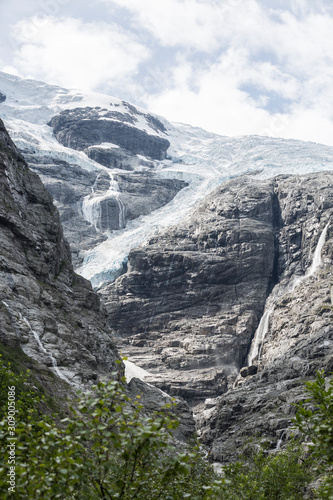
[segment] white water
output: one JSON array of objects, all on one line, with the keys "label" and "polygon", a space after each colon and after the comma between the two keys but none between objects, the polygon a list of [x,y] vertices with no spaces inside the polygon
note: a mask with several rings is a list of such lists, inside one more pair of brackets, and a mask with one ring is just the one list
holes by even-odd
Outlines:
[{"label": "white water", "polygon": [[298,286],[305,280],[314,275],[322,264],[322,250],[326,240],[327,232],[330,222],[328,222],[322,232],[318,241],[313,257],[311,265],[304,275],[296,278],[283,289],[281,290],[278,286],[274,288],[269,298],[270,304],[264,313],[261,319],[253,339],[248,357],[248,366],[251,366],[257,357],[257,364],[259,365],[261,358],[263,343],[269,329],[269,324],[270,318],[274,310],[277,300],[287,293],[292,293],[295,289]]},{"label": "white water", "polygon": [[31,326],[30,322],[24,317],[22,317],[22,320],[26,323],[34,337],[41,351],[48,356],[51,361],[54,370],[58,376],[59,377],[64,380],[68,383],[72,385],[72,382],[63,374],[62,374],[57,365],[56,359],[53,357],[52,353],[46,350],[41,341],[38,334],[37,333]]},{"label": "white water", "polygon": [[[111,199],[115,199],[118,205],[119,213],[119,219],[118,221],[119,229],[123,229],[126,225],[125,212],[125,207],[123,202],[120,197],[120,191],[118,182],[114,178],[113,173],[109,172],[108,173],[110,177],[110,181],[108,190],[103,192],[97,191],[96,186],[101,174],[101,172],[97,177],[92,189],[92,193],[85,197],[82,204],[82,211],[83,217],[95,227],[96,231],[100,232],[102,228],[102,212],[101,203],[106,200]],[[111,221],[109,221],[109,215],[107,212],[107,226],[111,227]]]},{"label": "white water", "polygon": [[326,237],[328,229],[330,222],[328,222],[325,227],[319,239],[314,255],[312,263],[309,269],[305,275],[304,278],[305,279],[315,274],[319,267],[321,266],[322,262],[322,250],[326,240]]},{"label": "white water", "polygon": [[251,366],[253,364],[253,360],[258,356],[258,363],[259,363],[262,346],[265,337],[268,331],[270,317],[274,309],[274,305],[264,312],[257,329],[255,333],[254,339],[253,339],[248,357],[248,366]]},{"label": "white water", "polygon": [[278,441],[277,440],[276,451],[280,450],[283,440],[285,433],[285,431],[282,431],[282,432]]},{"label": "white water", "polygon": [[144,381],[145,377],[151,375],[149,372],[133,363],[133,362],[126,360],[124,360],[125,370],[125,377],[128,384],[132,378],[139,378],[139,379]]}]

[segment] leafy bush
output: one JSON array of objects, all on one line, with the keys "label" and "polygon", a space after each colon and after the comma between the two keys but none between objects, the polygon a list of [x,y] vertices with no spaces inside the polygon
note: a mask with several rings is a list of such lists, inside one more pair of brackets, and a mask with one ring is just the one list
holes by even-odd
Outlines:
[{"label": "leafy bush", "polygon": [[236,500],[240,499],[249,500],[294,500],[303,499],[305,488],[312,479],[311,469],[308,464],[303,458],[301,449],[297,442],[292,442],[287,449],[282,450],[275,454],[269,454],[262,448],[254,455],[249,459],[228,465],[224,468],[225,478],[225,483],[222,487],[222,494],[221,499]]},{"label": "leafy bush", "polygon": [[[197,448],[186,448],[182,454],[174,447],[172,433],[179,423],[171,416],[171,406],[149,417],[143,416],[139,398],[134,402],[129,400],[124,389],[124,381],[99,382],[93,391],[82,395],[70,417],[59,422],[43,415],[40,411],[41,400],[36,392],[29,387],[27,375],[16,374],[0,360],[0,444],[2,448],[3,461],[0,465],[0,498],[25,499],[133,500],[257,500],[294,500],[303,499],[305,489],[322,470],[318,472],[314,466],[314,453],[306,454],[297,442],[291,443],[286,449],[270,454],[262,449],[251,457],[224,467],[222,476],[217,476],[203,458]],[[298,410],[296,421],[299,428],[311,436],[315,454],[323,464],[331,464],[332,383],[326,390],[323,375],[319,374],[315,382],[306,384],[311,397]],[[8,492],[8,476],[9,464],[7,408],[8,388],[15,386],[16,403],[15,458],[15,491]],[[327,480],[318,491],[318,498],[331,498]],[[305,406],[311,403],[313,408]]]},{"label": "leafy bush", "polygon": [[[73,411],[73,417],[62,420],[61,425],[57,426],[54,422],[42,418],[37,422],[18,406],[16,434],[16,458],[15,473],[16,481],[15,492],[11,493],[11,498],[24,499],[117,499],[174,500],[187,498],[201,500],[212,498],[211,493],[214,474],[211,468],[203,460],[197,450],[180,454],[171,443],[171,433],[179,424],[165,412],[157,413],[148,418],[141,415],[139,402],[133,403],[126,396],[121,382],[113,381],[108,383],[99,382],[94,391],[81,397],[77,411]],[[8,493],[7,475],[8,471],[8,453],[5,451],[3,464],[0,468],[0,496],[5,498]],[[22,376],[18,377],[2,366],[0,372],[7,374],[5,384],[12,386],[25,380]],[[6,430],[7,422],[3,419],[1,423],[0,437],[2,448],[6,450],[8,434]]]},{"label": "leafy bush", "polygon": [[310,439],[309,447],[312,451],[313,456],[318,460],[318,469],[324,474],[324,479],[319,492],[319,498],[326,498],[333,499],[333,481],[332,477],[333,453],[333,376],[327,384],[323,371],[317,373],[315,381],[306,383],[306,389],[310,397],[303,402],[297,405],[297,412],[294,422],[297,428]]}]

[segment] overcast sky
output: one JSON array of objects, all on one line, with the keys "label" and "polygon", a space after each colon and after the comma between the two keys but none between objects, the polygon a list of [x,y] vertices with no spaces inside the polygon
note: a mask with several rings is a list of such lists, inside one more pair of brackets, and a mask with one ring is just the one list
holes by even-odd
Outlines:
[{"label": "overcast sky", "polygon": [[110,94],[142,106],[171,120],[192,124],[223,135],[257,134],[316,141],[333,145],[333,6],[330,0],[128,0],[0,0],[0,70],[62,86],[93,90]]}]

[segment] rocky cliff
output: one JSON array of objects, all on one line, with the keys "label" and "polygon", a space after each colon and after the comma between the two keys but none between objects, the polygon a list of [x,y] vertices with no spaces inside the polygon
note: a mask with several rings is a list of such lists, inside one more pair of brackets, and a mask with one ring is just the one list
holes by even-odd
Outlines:
[{"label": "rocky cliff", "polygon": [[[11,140],[0,119],[0,318],[1,324],[0,345],[14,353],[16,348],[18,360],[20,349],[37,363],[29,362],[29,357],[24,357],[24,364],[31,368],[38,380],[46,389],[47,394],[52,394],[61,408],[66,408],[66,396],[73,393],[73,388],[88,386],[102,376],[109,378],[123,374],[123,366],[116,363],[120,358],[106,322],[106,315],[98,297],[88,281],[73,272],[69,246],[64,239],[58,211],[38,176],[29,170],[24,160]],[[131,398],[140,395],[146,413],[150,414],[171,402],[169,395],[134,378],[126,388]],[[177,398],[173,411],[181,423],[175,437],[181,440],[189,438],[194,433],[194,423],[192,414],[185,402]],[[54,376],[50,378],[50,369]]]},{"label": "rocky cliff", "polygon": [[278,450],[291,435],[291,421],[295,412],[294,404],[304,398],[304,383],[314,378],[317,370],[323,370],[327,377],[333,372],[333,298],[332,294],[333,278],[333,242],[332,219],[333,209],[332,174],[322,174],[315,176],[285,179],[279,186],[279,194],[282,226],[278,233],[279,247],[278,283],[268,298],[265,311],[266,317],[266,326],[262,331],[261,345],[257,346],[257,356],[251,361],[258,366],[258,373],[251,376],[251,369],[244,369],[238,377],[234,388],[215,401],[208,401],[198,408],[198,425],[201,429],[203,440],[210,449],[210,455],[213,460],[228,461],[234,459],[239,451],[239,446],[254,438],[265,441],[269,448]]},{"label": "rocky cliff", "polygon": [[[330,268],[303,281],[291,294],[299,310],[298,316],[291,307],[289,295],[282,295],[296,278],[304,276],[311,264],[319,238],[333,211],[332,185],[333,176],[330,172],[305,176],[281,176],[265,181],[252,177],[238,178],[222,185],[199,206],[193,214],[172,230],[150,240],[147,245],[132,251],[129,256],[127,273],[101,291],[109,312],[109,323],[113,330],[123,341],[123,351],[148,372],[145,379],[174,394],[180,394],[194,405],[206,398],[215,398],[231,389],[241,368],[246,366],[252,340],[264,311],[267,298],[279,290],[282,303],[278,302],[269,323],[275,327],[266,337],[270,347],[262,349],[262,362],[274,367],[279,357],[280,368],[276,370],[276,380],[288,380],[288,384],[293,384],[300,373],[304,375],[305,366],[311,366],[309,374],[313,375],[316,368],[325,365],[322,359],[311,365],[309,337],[314,329],[319,329],[318,341],[325,344],[323,352],[331,356],[330,330],[331,310],[325,307],[329,304]],[[330,249],[331,232],[328,225],[323,252],[328,266],[331,262]],[[260,363],[260,373],[254,377],[255,381],[272,374],[269,367],[264,375]],[[213,443],[216,436],[212,430],[205,433],[207,443]],[[306,319],[300,320],[305,307],[313,310]],[[255,412],[258,405],[253,403],[253,433],[257,422]],[[246,411],[240,403],[238,413],[246,420]],[[214,422],[204,418],[200,425],[215,426]],[[316,290],[316,301],[309,292],[310,283]],[[254,366],[242,374],[255,373],[258,367]],[[295,353],[304,348],[304,352],[298,359]],[[216,402],[208,401],[208,405],[211,409]],[[236,394],[231,390],[229,398]]]},{"label": "rocky cliff", "polygon": [[101,374],[110,376],[116,369],[115,361],[119,358],[114,343],[106,326],[99,299],[92,289],[90,283],[73,272],[69,247],[63,238],[58,212],[38,176],[30,171],[8,135],[1,120],[0,125],[0,171],[1,175],[0,206],[1,253],[0,268],[1,279],[0,292],[1,342],[6,345],[21,347],[26,354],[52,368],[57,375],[70,382],[80,384],[95,380]]},{"label": "rocky cliff", "polygon": [[130,104],[122,102],[122,113],[116,104],[110,103],[111,111],[98,107],[67,109],[52,118],[48,124],[52,128],[55,138],[66,147],[83,152],[86,157],[95,161],[89,169],[77,165],[73,160],[67,161],[55,158],[50,153],[42,155],[33,144],[22,151],[30,167],[41,176],[42,181],[52,196],[59,210],[65,233],[70,243],[73,261],[76,267],[82,263],[84,252],[107,239],[106,233],[125,228],[128,222],[142,215],[146,215],[170,202],[178,192],[186,186],[186,182],[176,179],[165,179],[158,177],[154,171],[154,160],[163,160],[171,143],[164,136],[166,131],[164,126],[157,118],[139,111]]},{"label": "rocky cliff", "polygon": [[[92,146],[96,158],[96,146],[105,143],[116,145],[135,155],[139,154],[152,159],[161,160],[165,158],[170,143],[166,138],[151,134],[134,126],[138,121],[138,117],[143,117],[148,124],[157,132],[166,132],[165,126],[157,119],[148,114],[143,114],[130,104],[123,102],[129,112],[125,113],[98,108],[76,108],[72,110],[66,110],[51,119],[49,124],[53,129],[55,135],[59,142],[67,147],[79,150],[83,150],[89,155]],[[111,147],[104,150],[104,157],[97,158],[108,167],[116,160],[113,155],[115,149]],[[118,161],[117,166],[122,166]]]}]

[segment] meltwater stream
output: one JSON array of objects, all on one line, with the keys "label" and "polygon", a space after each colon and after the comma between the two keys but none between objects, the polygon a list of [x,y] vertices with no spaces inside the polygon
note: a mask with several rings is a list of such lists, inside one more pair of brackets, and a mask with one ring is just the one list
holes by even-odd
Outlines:
[{"label": "meltwater stream", "polygon": [[57,365],[56,359],[53,357],[52,353],[46,350],[41,341],[38,334],[37,333],[31,326],[30,322],[24,317],[22,317],[22,320],[26,323],[29,328],[30,331],[33,335],[41,351],[48,356],[51,361],[52,365],[52,366],[58,377],[64,380],[68,383],[72,385],[72,383],[66,376],[61,373]]},{"label": "meltwater stream", "polygon": [[270,318],[275,308],[276,301],[288,293],[293,292],[298,285],[308,278],[315,274],[322,263],[321,253],[326,240],[327,233],[330,222],[328,222],[322,232],[317,244],[313,257],[312,264],[304,275],[296,278],[282,290],[278,287],[274,288],[270,296],[270,305],[264,313],[261,319],[253,339],[248,357],[248,366],[251,366],[257,357],[257,363],[259,366],[262,352],[263,343],[268,331]]},{"label": "meltwater stream", "polygon": [[[118,206],[119,213],[117,222],[118,228],[116,229],[122,229],[126,227],[125,208],[123,201],[122,201],[118,182],[114,178],[113,174],[111,172],[107,172],[110,178],[109,187],[107,191],[99,192],[97,189],[97,184],[101,176],[105,171],[103,170],[97,177],[93,186],[92,187],[92,192],[83,199],[82,208],[82,213],[84,218],[93,225],[97,232],[103,231],[102,218],[102,203],[108,200],[115,200]],[[112,222],[107,204],[105,202],[106,210],[106,224],[107,228],[112,227]]]}]

